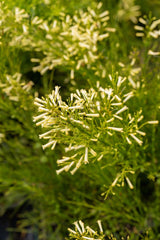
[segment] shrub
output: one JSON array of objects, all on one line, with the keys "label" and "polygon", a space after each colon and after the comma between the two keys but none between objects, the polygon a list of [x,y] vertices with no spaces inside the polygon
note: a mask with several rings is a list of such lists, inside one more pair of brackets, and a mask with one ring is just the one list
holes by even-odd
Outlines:
[{"label": "shrub", "polygon": [[[159,61],[160,51],[159,47],[160,27],[160,21],[157,17],[159,3],[146,1],[145,5],[132,0],[107,1],[103,3],[89,0],[77,3],[73,0],[69,2],[60,1],[36,1],[30,2],[16,1],[14,6],[12,1],[0,2],[0,49],[1,53],[0,72],[0,158],[1,166],[0,170],[1,216],[4,216],[11,208],[16,218],[14,229],[11,223],[8,230],[12,239],[24,239],[29,233],[38,239],[140,239],[160,239],[159,224],[160,170],[159,163],[159,114],[160,104]],[[94,226],[97,221],[99,230]],[[73,222],[76,228],[71,228]],[[148,12],[149,7],[153,12]]]}]

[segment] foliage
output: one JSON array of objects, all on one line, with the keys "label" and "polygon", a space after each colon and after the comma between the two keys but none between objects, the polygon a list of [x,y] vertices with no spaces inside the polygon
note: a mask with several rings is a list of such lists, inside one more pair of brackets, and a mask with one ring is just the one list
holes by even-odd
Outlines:
[{"label": "foliage", "polygon": [[[160,51],[159,47],[160,35],[159,2],[155,0],[150,2],[127,0],[97,2],[88,0],[79,2],[58,0],[24,1],[14,1],[7,0],[0,3],[0,139],[0,213],[2,217],[12,208],[12,214],[16,219],[16,226],[9,225],[10,239],[23,239],[30,232],[38,239],[46,240],[55,239],[98,239],[160,239],[160,234],[159,216],[160,180],[159,122],[160,116],[160,82],[159,63]],[[98,223],[99,231],[95,230],[94,222]],[[76,228],[71,228],[73,221]]]}]

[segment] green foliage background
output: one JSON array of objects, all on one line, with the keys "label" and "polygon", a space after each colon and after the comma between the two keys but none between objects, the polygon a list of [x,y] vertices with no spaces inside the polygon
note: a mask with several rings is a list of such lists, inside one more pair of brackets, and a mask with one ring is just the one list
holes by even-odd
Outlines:
[{"label": "green foliage background", "polygon": [[[110,166],[112,161],[111,156],[108,162],[95,162],[80,168],[73,176],[69,173],[56,174],[57,165],[56,160],[61,158],[64,152],[63,147],[60,143],[54,151],[47,149],[43,150],[41,145],[45,144],[45,140],[40,140],[38,136],[42,131],[41,127],[37,127],[32,118],[37,115],[37,109],[34,105],[34,97],[39,96],[45,96],[51,92],[56,85],[61,86],[61,95],[64,100],[77,89],[88,89],[95,86],[97,81],[105,85],[109,74],[114,75],[117,71],[119,75],[129,77],[132,68],[130,64],[133,55],[136,60],[136,67],[141,67],[141,72],[133,77],[136,82],[140,82],[140,87],[134,90],[134,99],[128,103],[132,113],[142,108],[145,121],[160,120],[160,89],[159,56],[150,56],[146,53],[151,49],[159,51],[160,38],[155,39],[145,38],[136,38],[132,16],[134,12],[128,13],[127,9],[120,18],[118,11],[124,9],[124,2],[132,3],[140,6],[140,16],[146,15],[151,23],[153,16],[158,18],[160,14],[160,4],[158,0],[134,1],[109,1],[103,1],[102,11],[108,10],[110,14],[109,26],[116,29],[116,33],[111,33],[109,37],[99,44],[99,49],[102,57],[92,64],[93,68],[83,67],[76,71],[74,79],[70,79],[70,62],[65,65],[58,65],[42,74],[33,70],[36,64],[30,61],[31,58],[38,58],[42,60],[45,55],[42,48],[38,51],[31,45],[25,46],[16,41],[11,45],[13,38],[22,34],[22,23],[27,24],[36,16],[49,23],[59,18],[61,12],[73,16],[75,11],[82,9],[86,12],[88,6],[95,9],[98,2],[89,0],[73,1],[53,0],[14,1],[8,0],[1,4],[0,25],[0,132],[0,213],[2,217],[7,211],[12,210],[11,218],[17,217],[15,228],[9,227],[10,239],[21,239],[30,231],[36,234],[37,239],[48,240],[56,239],[61,240],[68,236],[67,228],[71,226],[76,220],[81,219],[89,225],[94,227],[98,219],[102,220],[104,231],[107,236],[113,235],[117,240],[130,235],[130,239],[160,239],[160,193],[160,172],[159,127],[154,125],[146,125],[143,130],[147,133],[140,148],[136,143],[128,150],[128,145],[124,144],[122,153],[117,160],[116,165]],[[126,180],[124,186],[116,186],[112,189],[112,183],[116,177],[119,170],[128,167],[127,171],[132,166],[136,174],[129,174],[129,178],[134,186],[132,190],[128,187]],[[30,26],[30,35],[35,43],[41,40],[44,47],[48,42],[44,36],[44,32],[35,27]],[[16,7],[25,10],[29,17],[21,22],[14,22],[14,12]],[[106,79],[94,74],[101,64],[106,69]],[[20,82],[16,81],[16,73],[22,73]],[[107,199],[101,194],[107,192]],[[127,83],[126,88],[131,89],[131,86]],[[124,67],[120,66],[119,62],[124,63]],[[119,138],[115,139],[118,145]],[[54,41],[59,41],[57,36]],[[59,50],[59,55],[64,53]],[[13,100],[13,96],[19,100]]]}]

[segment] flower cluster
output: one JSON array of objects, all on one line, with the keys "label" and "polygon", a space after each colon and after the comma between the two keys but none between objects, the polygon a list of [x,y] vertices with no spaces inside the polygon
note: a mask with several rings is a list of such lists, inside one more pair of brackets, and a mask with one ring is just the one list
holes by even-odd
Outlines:
[{"label": "flower cluster", "polygon": [[30,91],[33,85],[33,82],[31,81],[27,83],[21,80],[21,75],[20,73],[16,73],[12,76],[7,74],[4,81],[0,79],[0,87],[4,93],[8,96],[11,101],[19,101],[21,97],[25,94]]},{"label": "flower cluster", "polygon": [[141,25],[142,26],[136,25],[134,26],[135,30],[137,30],[136,36],[139,37],[143,37],[145,36],[149,38],[151,37],[157,39],[160,35],[159,24],[160,26],[160,19],[156,20],[154,19],[156,18],[153,18],[151,24],[148,23],[147,19],[145,19],[141,17],[140,19],[139,17],[139,22]]},{"label": "flower cluster", "polygon": [[10,43],[11,46],[18,45],[18,44],[25,49],[33,49],[37,52],[42,52],[43,54],[42,59],[37,56],[31,59],[31,61],[38,65],[32,68],[35,71],[39,71],[43,75],[47,70],[51,70],[55,67],[60,65],[67,66],[71,71],[71,78],[74,78],[74,71],[84,67],[91,68],[92,64],[101,58],[102,52],[99,48],[99,43],[109,37],[110,32],[114,32],[116,30],[114,28],[108,27],[109,11],[101,12],[100,11],[102,4],[101,2],[97,5],[97,9],[94,10],[88,7],[87,11],[79,10],[72,16],[61,13],[60,17],[56,19],[51,23],[36,16],[32,19],[30,24],[28,20],[27,22],[22,24],[21,29],[22,30],[18,35],[14,37]]},{"label": "flower cluster", "polygon": [[[31,59],[31,61],[36,62],[40,62],[39,66],[33,68],[39,71],[43,74],[49,69],[53,69],[56,65],[68,65],[71,69],[71,78],[74,78],[74,70],[78,70],[82,67],[90,68],[90,67],[101,55],[98,49],[98,42],[102,41],[109,37],[109,31],[115,31],[115,29],[107,27],[107,22],[109,19],[109,12],[107,11],[98,14],[92,9],[88,8],[88,12],[78,11],[72,18],[71,16],[62,14],[60,21],[55,20],[49,27],[46,23],[42,23],[40,26],[45,32],[47,44],[42,44],[43,48],[42,50],[45,56],[41,62],[39,59]],[[53,47],[53,43],[55,36],[59,36],[57,41]],[[63,54],[63,55],[58,52],[58,48]],[[97,9],[101,7],[99,3]]]},{"label": "flower cluster", "polygon": [[117,16],[119,20],[130,20],[134,23],[137,23],[137,16],[138,18],[141,14],[140,10],[140,6],[139,5],[135,5],[135,0],[120,0],[119,5],[119,9],[117,13]]},{"label": "flower cluster", "polygon": [[12,11],[6,6],[4,1],[3,0],[0,4],[0,29],[1,27],[0,34],[0,44],[2,44],[4,39],[4,41],[9,38],[10,40],[10,41],[19,33],[17,32],[21,32],[21,29],[25,29],[25,27],[24,22],[28,22],[29,16],[25,11],[24,9],[19,9],[17,6],[14,11]]},{"label": "flower cluster", "polygon": [[134,184],[133,186],[132,182],[129,177],[128,174],[135,174],[135,171],[131,170],[132,169],[123,168],[121,172],[117,173],[117,174],[112,183],[109,187],[104,185],[105,189],[106,188],[108,189],[101,193],[101,196],[104,196],[105,201],[108,198],[109,194],[115,195],[114,188],[117,187],[123,187],[125,186],[125,182],[126,182],[129,188],[132,189],[134,188]]},{"label": "flower cluster", "polygon": [[[160,19],[157,19],[153,18],[149,21],[150,20],[141,17],[140,19],[139,17],[139,24],[141,25],[135,25],[135,27],[134,27],[137,32],[136,31],[136,36],[139,37],[145,38],[148,39],[152,38],[154,39],[158,39],[160,36]],[[154,50],[150,49],[148,52],[148,55],[156,56],[160,55],[160,51]],[[158,44],[159,46],[159,43]]]},{"label": "flower cluster", "polygon": [[35,103],[38,107],[40,114],[33,119],[38,127],[40,125],[48,130],[38,137],[45,139],[49,139],[47,143],[43,145],[43,149],[49,147],[53,150],[58,142],[59,143],[63,144],[66,155],[62,157],[62,159],[57,160],[57,164],[61,167],[57,172],[58,174],[64,171],[70,171],[73,175],[82,164],[86,164],[90,162],[99,161],[106,155],[111,155],[118,151],[121,151],[121,144],[131,144],[136,143],[141,146],[143,142],[141,137],[145,136],[145,132],[141,131],[141,127],[145,124],[141,125],[140,124],[143,118],[142,110],[135,113],[131,114],[127,105],[128,100],[133,97],[133,92],[124,93],[124,84],[127,78],[117,77],[113,78],[109,74],[109,79],[110,83],[107,88],[103,88],[97,81],[97,87],[94,89],[92,88],[87,91],[83,89],[79,90],[77,89],[75,93],[72,93],[67,103],[63,101],[60,95],[58,85],[50,95],[45,98],[36,98]]},{"label": "flower cluster", "polygon": [[141,67],[137,66],[136,59],[135,53],[130,52],[132,53],[130,55],[129,59],[130,57],[130,62],[126,64],[125,64],[121,62],[118,63],[124,73],[127,74],[128,72],[128,78],[129,82],[132,87],[132,88],[136,90],[140,88],[140,87],[143,88],[145,87],[144,83],[141,79],[141,81],[139,81],[139,76],[141,72]]},{"label": "flower cluster", "polygon": [[92,227],[86,226],[86,228],[84,224],[81,220],[74,222],[75,228],[74,230],[73,230],[69,228],[68,227],[69,235],[69,239],[77,240],[75,239],[84,240],[104,240],[105,238],[105,234],[104,236],[102,225],[100,220],[97,221],[99,229],[99,233],[91,228]]}]

